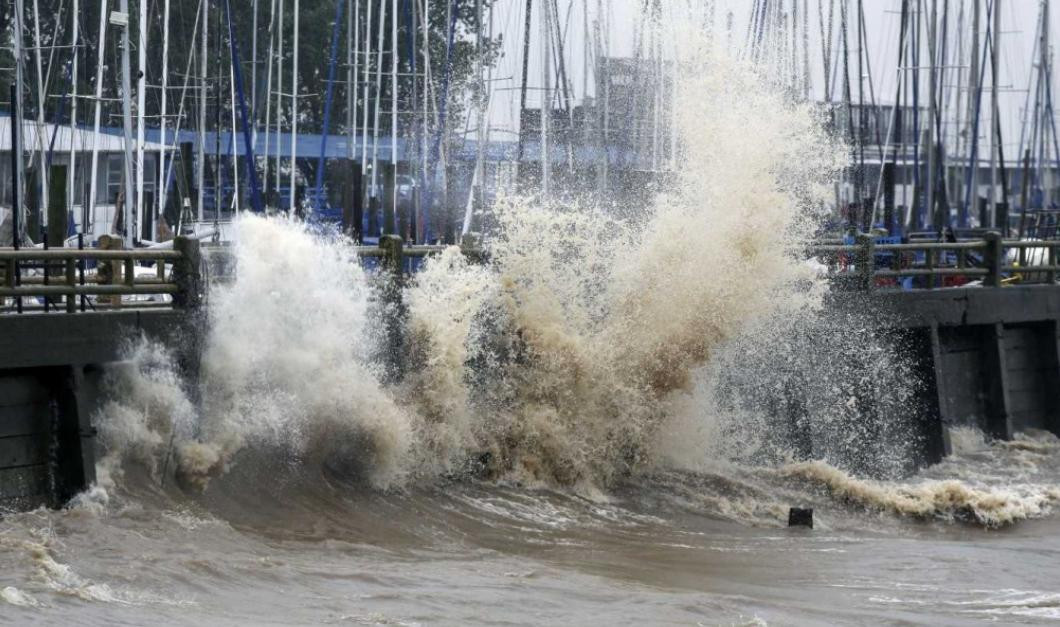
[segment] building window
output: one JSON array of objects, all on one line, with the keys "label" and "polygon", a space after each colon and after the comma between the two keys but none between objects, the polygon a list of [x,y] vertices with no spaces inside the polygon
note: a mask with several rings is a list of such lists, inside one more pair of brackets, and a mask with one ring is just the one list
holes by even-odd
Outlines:
[{"label": "building window", "polygon": [[123,185],[123,163],[124,157],[120,154],[112,154],[107,157],[105,195],[105,204],[116,204],[118,197]]}]

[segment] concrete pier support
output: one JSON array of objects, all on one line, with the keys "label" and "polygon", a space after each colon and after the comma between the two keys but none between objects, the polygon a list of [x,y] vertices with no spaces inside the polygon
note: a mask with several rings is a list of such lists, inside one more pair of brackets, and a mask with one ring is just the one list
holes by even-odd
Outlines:
[{"label": "concrete pier support", "polygon": [[0,506],[21,509],[40,506],[59,507],[95,481],[94,430],[90,422],[90,409],[97,380],[91,373],[87,378],[83,366],[34,368],[0,372]]},{"label": "concrete pier support", "polygon": [[990,437],[1006,440],[1027,429],[1043,429],[1060,434],[1060,286],[1049,285],[1017,286],[870,293],[864,299],[838,295],[835,306],[845,306],[877,316],[879,326],[893,328],[905,338],[902,353],[914,358],[913,371],[917,379],[923,456],[929,463],[950,452],[947,429],[962,426],[978,428]]},{"label": "concrete pier support", "polygon": [[1005,339],[1006,335],[1003,323],[996,323],[983,328],[982,338],[984,407],[985,417],[984,431],[996,439],[1010,440],[1013,434],[1012,423],[1009,411],[1011,404],[1009,393],[1010,386],[1007,382],[1009,372],[1007,362]]}]

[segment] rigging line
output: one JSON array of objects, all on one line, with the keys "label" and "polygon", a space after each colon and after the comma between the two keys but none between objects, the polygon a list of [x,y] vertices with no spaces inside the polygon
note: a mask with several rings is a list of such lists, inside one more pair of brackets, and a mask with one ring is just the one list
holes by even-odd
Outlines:
[{"label": "rigging line", "polygon": [[[242,122],[242,132],[246,151],[245,160],[252,189],[252,205],[255,212],[262,213],[264,209],[259,185],[256,172],[256,166],[248,121],[248,113],[243,88],[242,72],[239,62],[238,47],[231,12],[230,0],[225,0],[225,7],[228,20],[232,67],[238,95],[239,105]],[[343,0],[337,0],[340,7],[344,4]]]},{"label": "rigging line", "polygon": [[[893,139],[893,132],[898,120],[902,89],[902,63],[905,51],[905,41],[907,33],[908,14],[909,10],[909,0],[902,0],[901,10],[899,43],[898,48],[897,74],[895,102],[892,108],[892,115],[887,134],[887,146],[889,147]],[[875,224],[876,220],[878,207],[883,187],[883,174],[885,158],[881,157],[880,170],[870,224]],[[897,165],[897,150],[892,154],[892,164]]]},{"label": "rigging line", "polygon": [[[877,108],[871,62],[867,51],[863,51],[865,62],[866,73],[869,85],[870,103],[874,118],[875,117]],[[881,164],[883,163],[883,141],[880,135],[880,129],[878,124],[875,125],[876,142],[879,149]],[[859,7],[860,17],[859,21],[862,34],[863,40],[867,40],[868,36],[865,25],[865,20],[863,7]]]},{"label": "rigging line", "polygon": [[[189,51],[178,110],[178,114],[173,136],[174,148],[178,143],[184,116],[186,97],[191,77],[191,72],[196,56],[196,46],[192,45]],[[202,7],[204,0],[199,0],[194,22],[190,41],[194,42],[198,36],[199,18],[203,12]],[[168,165],[166,174],[167,188],[171,178],[176,159],[170,159]],[[186,173],[186,168],[190,169],[191,164],[186,164],[181,158],[181,170]]]},{"label": "rigging line", "polygon": [[[335,77],[340,29],[343,18],[343,10],[347,0],[336,0],[336,5],[329,57],[328,72],[321,145],[317,166],[315,185],[315,209],[319,211],[323,206],[321,202],[326,151],[332,111]],[[395,21],[399,18],[395,15],[391,18]],[[391,150],[396,152],[396,146],[392,146]],[[394,93],[391,98],[396,98],[398,94]]]},{"label": "rigging line", "polygon": [[[978,161],[979,127],[982,103],[982,86],[985,75],[989,49],[992,44],[992,30],[987,28],[983,51],[983,58],[981,63],[975,98],[973,130],[970,148],[969,164],[967,177],[966,206],[970,206],[972,201],[972,193],[978,200],[978,190],[972,190],[973,174],[978,168]],[[993,4],[992,0],[987,0],[986,7],[986,19],[987,25],[991,23]],[[979,59],[974,59],[973,63],[980,63]]]},{"label": "rigging line", "polygon": [[[1028,81],[1028,87],[1023,108],[1024,116],[1020,126],[1020,137],[1018,145],[1018,155],[1023,155],[1026,130],[1028,125],[1031,121],[1027,114],[1030,108],[1031,89],[1031,85],[1035,83],[1035,62],[1039,56],[1039,46],[1041,42],[1041,30],[1044,13],[1040,11],[1036,26],[1038,33],[1032,46],[1031,60]],[[1038,84],[1036,88],[1035,101],[1036,114],[1037,116],[1038,99],[1040,91],[1041,73],[1039,68],[1038,75]]]}]

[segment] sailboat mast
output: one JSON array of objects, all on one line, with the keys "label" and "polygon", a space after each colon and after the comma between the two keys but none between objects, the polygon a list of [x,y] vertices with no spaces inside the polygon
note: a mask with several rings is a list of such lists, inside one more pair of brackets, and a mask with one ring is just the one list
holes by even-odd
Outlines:
[{"label": "sailboat mast", "polygon": [[[429,168],[428,136],[430,115],[429,114],[431,85],[430,81],[431,71],[429,24],[430,0],[423,0],[421,15],[422,39],[423,73],[422,106],[420,130],[420,140],[421,144],[420,155],[421,159],[420,170],[421,178],[420,183],[426,187]],[[431,225],[429,215],[432,206],[428,203],[422,217],[423,240],[429,243],[431,234]],[[418,201],[422,207],[422,194],[418,194]],[[433,186],[433,180],[429,183]]]},{"label": "sailboat mast", "polygon": [[205,135],[207,115],[208,84],[208,21],[209,9],[208,2],[203,2],[201,6],[202,10],[202,27],[201,44],[199,106],[199,159],[197,163],[197,218],[201,223],[204,219],[204,203],[206,156],[206,142]]},{"label": "sailboat mast", "polygon": [[941,221],[936,211],[935,200],[936,169],[937,165],[936,150],[937,78],[938,68],[937,57],[938,53],[937,0],[931,0],[930,14],[928,27],[929,81],[929,128],[927,149],[928,153],[928,170],[926,184],[927,211],[932,220],[933,227],[938,231],[942,226]]},{"label": "sailboat mast", "polygon": [[269,177],[270,134],[272,110],[272,86],[275,36],[276,6],[276,0],[271,0],[270,4],[269,33],[269,44],[267,54],[267,70],[265,96],[266,109],[264,125],[263,175],[262,180],[262,189],[267,201],[270,196],[267,192]]},{"label": "sailboat mast", "polygon": [[158,161],[158,183],[156,191],[157,208],[156,213],[156,219],[161,220],[165,209],[166,183],[166,161],[167,141],[166,143],[168,75],[170,0],[164,0],[163,9],[162,42],[162,66],[160,112],[160,147]]},{"label": "sailboat mast", "polygon": [[371,191],[372,198],[376,198],[378,194],[378,155],[380,128],[380,120],[382,105],[382,76],[384,60],[384,45],[387,4],[384,0],[381,4],[377,36],[377,58],[376,67],[375,102],[373,124],[373,152],[372,156]]},{"label": "sailboat mast", "polygon": [[[15,0],[13,49],[15,68],[15,101],[12,105],[17,113],[11,121],[14,138],[14,164],[15,184],[13,192],[13,199],[25,198],[22,192],[24,188],[24,168],[23,129],[22,120],[24,81],[22,61],[24,53],[23,39],[24,23],[24,9],[23,0]],[[17,227],[13,230],[12,239],[14,245],[21,241],[26,223],[26,203],[17,203],[18,216],[12,215],[13,224],[17,219]]]},{"label": "sailboat mast", "polygon": [[290,169],[289,183],[290,189],[290,196],[289,211],[294,214],[296,207],[296,195],[297,149],[298,127],[298,83],[299,77],[298,73],[299,37],[299,19],[300,15],[299,0],[294,0],[293,13],[292,89],[291,100],[292,120],[291,124]]},{"label": "sailboat mast", "polygon": [[[529,73],[529,64],[531,40],[533,0],[525,0],[525,13],[521,81],[519,114],[520,118],[520,127],[525,115],[527,100]],[[516,159],[516,167],[518,168],[524,157],[524,134],[520,128]]]},{"label": "sailboat mast", "polygon": [[[1046,106],[1041,107],[1042,111],[1042,122],[1041,141],[1043,155],[1048,153],[1048,145],[1046,129],[1049,124],[1055,130],[1054,114],[1052,104],[1051,85],[1052,67],[1050,35],[1050,0],[1042,0],[1042,26],[1040,50],[1041,55],[1039,73],[1046,78],[1039,81]],[[1054,185],[1043,185],[1045,188],[1043,198],[1043,206],[1052,206]],[[1060,160],[1060,145],[1056,145],[1056,138],[1054,134],[1054,157]],[[1041,162],[1045,162],[1044,157]]]},{"label": "sailboat mast", "polygon": [[[252,34],[251,57],[251,110],[250,108],[252,126],[251,130],[254,140],[256,140],[257,126],[257,89],[258,67],[258,30],[259,4],[258,0],[253,0],[252,5]],[[233,134],[235,129],[233,124]]]},{"label": "sailboat mast", "polygon": [[551,100],[550,81],[550,6],[549,0],[544,0],[540,3],[541,9],[541,23],[540,28],[542,59],[542,97],[540,115],[540,134],[541,190],[546,199],[550,193],[550,178],[551,164],[549,156],[549,133]]},{"label": "sailboat mast", "polygon": [[[100,0],[100,14],[97,44],[97,58],[94,97],[94,119],[92,141],[91,164],[89,178],[89,197],[83,201],[88,205],[88,222],[85,230],[90,234],[94,234],[95,217],[95,207],[97,196],[97,177],[99,156],[98,145],[98,137],[100,132],[102,99],[102,86],[106,29],[108,13],[108,0]],[[21,64],[16,62],[17,74],[21,81]],[[15,0],[20,4],[22,0]]]},{"label": "sailboat mast", "polygon": [[124,186],[123,213],[125,242],[126,246],[132,246],[134,233],[132,221],[133,183],[134,170],[131,150],[133,141],[132,134],[131,93],[131,85],[130,50],[128,16],[128,0],[120,0],[120,11],[125,17],[125,23],[122,28],[122,53],[121,57],[122,75],[122,110],[124,141]]},{"label": "sailboat mast", "polygon": [[[476,65],[478,89],[477,114],[478,120],[476,140],[476,164],[475,175],[476,185],[473,189],[474,202],[480,209],[484,204],[484,168],[486,145],[486,129],[488,122],[486,118],[486,91],[487,87],[485,79],[483,56],[484,52],[483,39],[483,11],[482,0],[476,0]],[[465,234],[470,230],[471,222],[470,216],[465,222],[464,229]]]},{"label": "sailboat mast", "polygon": [[[233,179],[233,193],[232,202],[233,208],[237,213],[240,209],[240,186],[238,156],[238,150],[236,140],[237,132],[236,111],[237,107],[235,87],[236,78],[235,75],[235,62],[229,63],[230,71],[229,91],[230,93],[230,114],[231,132],[229,136],[230,157],[232,161]],[[251,158],[248,153],[245,158]],[[230,40],[229,46],[233,45]]]},{"label": "sailboat mast", "polygon": [[283,45],[284,5],[284,0],[279,0],[277,35],[278,46],[277,63],[276,118],[276,127],[275,188],[277,209],[282,201],[281,186],[282,175],[281,158],[282,152],[281,131],[283,92],[283,69],[284,49]]},{"label": "sailboat mast", "polygon": [[996,129],[999,123],[999,58],[1001,31],[1001,0],[994,0],[993,13],[993,31],[991,47],[991,124],[989,133],[991,150],[990,162],[991,174],[990,211],[989,215],[990,227],[999,227],[997,211],[998,161],[998,151],[1000,147],[997,137]]},{"label": "sailboat mast", "polygon": [[970,189],[971,207],[966,208],[978,219],[979,189],[979,159],[977,147],[978,142],[977,133],[980,110],[980,93],[981,89],[980,78],[980,26],[981,19],[980,0],[972,0],[973,7],[971,52],[969,74],[969,104],[967,136],[971,149],[969,164],[971,174],[970,181]]},{"label": "sailboat mast", "polygon": [[[364,58],[364,65],[363,81],[365,88],[363,113],[362,118],[362,152],[361,165],[362,179],[367,172],[368,140],[368,119],[370,107],[369,103],[370,91],[370,54],[372,16],[373,0],[368,0],[367,5],[363,58]],[[374,189],[369,192],[374,198]]]},{"label": "sailboat mast", "polygon": [[[70,129],[69,163],[67,171],[67,188],[66,207],[72,211],[75,198],[75,180],[76,156],[74,140],[76,136],[77,124],[78,102],[79,96],[77,92],[78,84],[78,61],[79,5],[78,0],[73,0],[71,18],[72,22],[71,43],[72,58],[71,69],[71,83],[72,87],[71,102]],[[81,233],[84,229],[85,219],[85,213],[82,208],[82,224]]]},{"label": "sailboat mast", "polygon": [[39,219],[41,208],[49,206],[49,190],[46,152],[43,145],[43,139],[46,133],[45,128],[45,114],[46,98],[44,76],[42,65],[42,52],[44,45],[41,38],[40,29],[41,19],[38,0],[33,0],[34,26],[34,52],[36,65],[37,99],[37,154],[39,162],[39,170],[40,194],[41,202],[36,211],[38,218],[37,224],[40,224]]},{"label": "sailboat mast", "polygon": [[[961,131],[963,123],[962,116],[964,112],[963,96],[964,92],[964,74],[961,67],[964,57],[964,48],[965,4],[962,0],[958,9],[957,26],[956,30],[957,36],[955,62],[955,72],[957,78],[955,112],[955,140],[953,153],[958,161],[963,149],[962,142],[963,135]],[[962,197],[962,177],[957,175],[952,178],[952,184],[948,192],[952,191],[952,196],[959,204]],[[954,166],[958,166],[955,161]]]},{"label": "sailboat mast", "polygon": [[352,162],[356,157],[356,113],[359,91],[357,62],[358,58],[359,44],[360,0],[348,0],[352,6],[348,12],[347,47],[347,132],[349,136],[347,147],[347,157]]},{"label": "sailboat mast", "polygon": [[138,49],[137,113],[136,148],[136,220],[135,225],[137,229],[134,236],[138,239],[142,236],[142,226],[144,222],[144,149],[146,96],[147,52],[147,0],[139,0],[138,39]]},{"label": "sailboat mast", "polygon": [[398,51],[398,0],[392,0],[391,11],[391,111],[391,157],[392,179],[391,183],[393,187],[391,191],[392,205],[392,224],[397,225],[397,208],[398,204],[397,193],[397,165],[398,103],[398,68],[399,64]]}]

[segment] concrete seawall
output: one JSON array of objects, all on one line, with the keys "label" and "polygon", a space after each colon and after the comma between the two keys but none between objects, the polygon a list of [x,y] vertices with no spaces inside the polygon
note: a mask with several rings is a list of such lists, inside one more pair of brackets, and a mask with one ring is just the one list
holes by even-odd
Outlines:
[{"label": "concrete seawall", "polygon": [[922,406],[927,410],[920,422],[924,444],[924,462],[933,463],[949,452],[948,428],[960,426],[976,427],[996,439],[1011,439],[1016,433],[1034,428],[1060,434],[1060,285],[1029,285],[998,288],[962,288],[895,292],[845,293],[834,295],[836,305],[871,313],[880,326],[893,331],[913,360],[919,380]]},{"label": "concrete seawall", "polygon": [[186,313],[172,310],[126,310],[100,313],[21,315],[0,316],[0,336],[3,340],[3,349],[0,353],[0,508],[25,509],[41,506],[59,507],[95,480],[94,430],[89,419],[99,404],[101,365],[119,360],[123,341],[140,333],[162,340],[169,339],[182,328]]},{"label": "concrete seawall", "polygon": [[[868,314],[878,328],[899,343],[903,353],[911,359],[916,384],[921,465],[934,463],[950,452],[949,428],[972,425],[995,438],[1008,440],[1021,431],[1038,428],[1060,434],[1060,287],[1042,285],[995,288],[962,288],[912,291],[832,292],[830,307]],[[95,313],[10,315],[0,317],[0,334],[4,347],[0,354],[0,508],[26,509],[42,505],[58,507],[94,481],[95,451],[91,417],[99,405],[102,365],[121,359],[122,343],[139,333],[186,349],[185,367],[194,369],[195,333],[185,331],[197,313],[178,309],[127,309]]]}]

